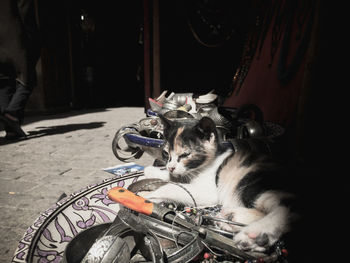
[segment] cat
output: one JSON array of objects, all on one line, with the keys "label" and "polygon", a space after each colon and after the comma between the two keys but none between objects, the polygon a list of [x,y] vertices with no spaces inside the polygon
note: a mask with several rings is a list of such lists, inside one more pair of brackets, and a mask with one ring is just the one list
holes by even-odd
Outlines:
[{"label": "cat", "polygon": [[221,228],[235,232],[234,240],[238,248],[247,251],[256,251],[263,252],[290,230],[290,221],[291,213],[289,209],[282,201],[292,196],[288,193],[278,189],[278,179],[283,179],[283,174],[278,174],[268,158],[250,153],[234,152],[232,149],[222,146],[214,121],[208,117],[204,117],[199,120],[176,121],[167,119],[160,115],[164,128],[163,132],[165,140],[163,154],[166,161],[166,169],[152,166],[145,167],[144,173],[146,178],[158,178],[163,180],[176,182],[186,189],[191,193],[192,197],[181,188],[173,184],[168,183],[145,196],[153,202],[170,201],[193,206],[193,197],[198,206],[207,206],[222,205],[220,217],[245,224],[244,227],[225,224],[220,224]]}]

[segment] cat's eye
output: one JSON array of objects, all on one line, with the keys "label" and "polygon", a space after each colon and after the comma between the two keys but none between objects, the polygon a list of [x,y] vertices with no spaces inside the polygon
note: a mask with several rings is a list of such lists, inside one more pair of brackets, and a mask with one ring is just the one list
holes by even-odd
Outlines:
[{"label": "cat's eye", "polygon": [[169,158],[169,154],[166,150],[162,150],[162,155],[163,159],[168,160]]},{"label": "cat's eye", "polygon": [[191,153],[189,152],[185,152],[179,156],[180,159],[188,157]]}]

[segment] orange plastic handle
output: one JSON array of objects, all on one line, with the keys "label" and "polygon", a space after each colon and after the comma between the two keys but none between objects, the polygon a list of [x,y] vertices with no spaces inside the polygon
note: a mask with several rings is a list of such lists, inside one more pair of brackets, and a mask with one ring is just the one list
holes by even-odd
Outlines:
[{"label": "orange plastic handle", "polygon": [[121,204],[126,207],[133,210],[146,215],[151,215],[153,210],[153,203],[146,199],[142,197],[137,195],[130,191],[124,188],[120,187],[114,187],[108,191],[108,195],[109,199],[110,199]]}]

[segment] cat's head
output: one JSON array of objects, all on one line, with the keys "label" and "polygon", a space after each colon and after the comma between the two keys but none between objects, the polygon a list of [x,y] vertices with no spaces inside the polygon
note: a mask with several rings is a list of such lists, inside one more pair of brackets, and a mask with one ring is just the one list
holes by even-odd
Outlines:
[{"label": "cat's head", "polygon": [[199,120],[183,121],[172,121],[160,116],[164,127],[164,135],[166,142],[163,149],[163,155],[167,162],[166,166],[173,178],[190,177],[196,176],[199,172],[213,161],[217,152],[219,143],[218,140],[218,136],[215,123],[212,119],[205,117]]}]

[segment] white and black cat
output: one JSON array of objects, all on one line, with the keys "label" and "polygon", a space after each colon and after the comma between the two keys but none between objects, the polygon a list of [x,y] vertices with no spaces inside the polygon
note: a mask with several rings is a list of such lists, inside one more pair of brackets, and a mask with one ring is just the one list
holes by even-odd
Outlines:
[{"label": "white and black cat", "polygon": [[[164,134],[166,141],[163,152],[167,160],[166,169],[150,166],[145,168],[145,178],[158,178],[179,183],[192,194],[198,206],[205,206],[222,205],[221,216],[248,225],[244,227],[222,224],[222,228],[236,232],[234,240],[239,248],[248,251],[264,251],[289,230],[289,224],[291,213],[287,206],[283,206],[283,199],[291,197],[289,193],[278,190],[278,179],[283,179],[283,175],[277,173],[270,161],[263,157],[250,154],[236,153],[232,150],[221,146],[215,124],[211,118],[204,117],[198,121],[171,121],[161,116],[164,126]],[[192,198],[181,188],[173,184],[165,184],[149,194],[148,198],[155,202],[169,200],[188,205],[193,205]]]}]

